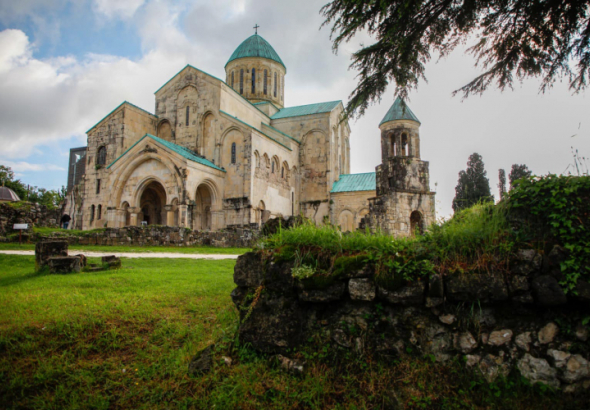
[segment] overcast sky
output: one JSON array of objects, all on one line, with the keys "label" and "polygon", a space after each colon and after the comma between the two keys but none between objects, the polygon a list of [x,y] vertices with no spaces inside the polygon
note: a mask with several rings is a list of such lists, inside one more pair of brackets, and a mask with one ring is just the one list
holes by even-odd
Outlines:
[{"label": "overcast sky", "polygon": [[[66,184],[69,148],[87,145],[85,131],[123,101],[127,100],[149,111],[154,112],[154,92],[188,63],[220,78],[224,78],[224,65],[235,48],[252,33],[255,22],[260,25],[259,33],[273,46],[287,66],[285,106],[346,99],[355,86],[355,72],[348,69],[351,52],[370,42],[369,38],[357,38],[340,49],[338,55],[332,53],[328,28],[319,29],[323,20],[318,12],[326,0],[302,0],[295,2],[268,0],[19,0],[0,2],[0,164],[10,165],[24,183],[55,189]],[[572,148],[578,149],[581,156],[590,156],[590,102],[587,92],[572,96],[566,83],[559,83],[548,93],[538,94],[539,81],[531,80],[517,85],[513,91],[490,90],[481,97],[472,97],[463,101],[450,93],[480,73],[471,57],[458,50],[447,58],[429,63],[426,70],[427,83],[421,83],[408,104],[421,122],[421,158],[430,162],[431,189],[437,191],[437,209],[439,216],[449,216],[458,172],[465,167],[470,154],[477,152],[483,157],[493,193],[497,198],[498,168],[504,168],[508,174],[512,163],[524,163],[536,174],[563,173],[573,161]],[[372,106],[363,118],[351,124],[352,173],[371,172],[381,161],[379,123],[395,99],[392,86],[379,105]]]}]

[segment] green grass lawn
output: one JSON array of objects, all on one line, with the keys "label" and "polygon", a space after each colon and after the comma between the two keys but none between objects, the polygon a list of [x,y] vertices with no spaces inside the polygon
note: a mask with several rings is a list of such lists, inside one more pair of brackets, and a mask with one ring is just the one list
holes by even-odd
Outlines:
[{"label": "green grass lawn", "polygon": [[[270,359],[234,342],[238,319],[229,295],[234,286],[232,277],[235,260],[123,259],[123,268],[119,270],[65,275],[34,274],[34,257],[0,255],[0,409],[291,409],[391,409],[392,396],[397,395],[407,409],[539,409],[585,408],[581,401],[526,386],[517,376],[491,385],[472,375],[461,363],[436,364],[424,357],[384,364],[366,356],[345,358],[351,353],[341,349],[337,357],[334,346],[313,344],[289,353],[290,357],[308,360],[304,376],[290,375],[276,366]],[[186,371],[191,358],[198,350],[218,341],[213,371],[203,376],[192,376]],[[232,358],[231,367],[222,360],[224,355]]]},{"label": "green grass lawn", "polygon": [[[72,251],[85,251],[108,252],[121,252],[144,253],[157,252],[174,253],[197,254],[225,254],[240,255],[252,250],[248,248],[221,248],[208,246],[194,247],[162,246],[144,246],[132,245],[110,246],[88,245],[70,245],[69,249]],[[35,250],[35,244],[24,244],[20,245],[17,243],[0,243],[0,250]]]}]

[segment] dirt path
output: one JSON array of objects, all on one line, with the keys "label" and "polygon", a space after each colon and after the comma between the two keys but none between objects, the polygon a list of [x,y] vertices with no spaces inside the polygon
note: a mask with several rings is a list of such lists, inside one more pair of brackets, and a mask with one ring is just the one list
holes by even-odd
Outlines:
[{"label": "dirt path", "polygon": [[[81,253],[88,257],[101,257],[103,256],[114,255],[118,257],[131,258],[169,258],[204,259],[213,260],[236,259],[241,255],[219,254],[192,254],[156,252],[144,253],[128,253],[116,252],[98,252],[70,249],[68,254],[73,255]],[[34,256],[35,252],[32,250],[28,251],[12,250],[0,250],[0,254],[18,255],[29,256]]]}]

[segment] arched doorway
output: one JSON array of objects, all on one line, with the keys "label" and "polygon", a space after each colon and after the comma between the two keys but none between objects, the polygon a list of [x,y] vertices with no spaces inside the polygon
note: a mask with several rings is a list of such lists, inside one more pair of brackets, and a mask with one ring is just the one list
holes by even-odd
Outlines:
[{"label": "arched doorway", "polygon": [[266,212],[266,208],[265,203],[261,200],[258,207],[257,223],[261,226],[268,220],[270,216],[270,212]]},{"label": "arched doorway", "polygon": [[140,223],[144,221],[149,225],[161,225],[165,224],[166,218],[166,212],[165,208],[166,202],[166,192],[162,184],[156,181],[151,181],[144,189],[140,197],[140,202],[141,213],[139,218]]},{"label": "arched doorway", "polygon": [[199,230],[211,230],[211,224],[212,220],[211,215],[211,209],[213,202],[213,196],[210,188],[204,184],[200,184],[197,189],[194,211],[194,229]]},{"label": "arched doorway", "polygon": [[422,214],[418,211],[413,211],[410,216],[410,226],[411,232],[410,232],[412,236],[419,235],[423,234],[424,230]]}]

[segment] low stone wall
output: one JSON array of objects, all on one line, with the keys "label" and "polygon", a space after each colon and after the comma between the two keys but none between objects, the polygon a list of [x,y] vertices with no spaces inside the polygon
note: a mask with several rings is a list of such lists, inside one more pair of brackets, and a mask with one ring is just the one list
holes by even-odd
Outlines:
[{"label": "low stone wall", "polygon": [[239,228],[215,232],[201,231],[194,231],[184,228],[159,226],[108,228],[78,235],[65,235],[61,232],[52,237],[44,236],[32,236],[31,241],[57,239],[66,241],[71,245],[105,245],[109,246],[122,245],[157,246],[200,246],[204,245],[218,247],[251,247],[258,236],[258,231],[250,229],[243,229]]},{"label": "low stone wall", "polygon": [[32,203],[24,202],[20,202],[15,205],[10,205],[6,203],[0,203],[0,241],[5,240],[8,235],[19,232],[12,230],[14,224],[21,223],[27,223],[31,229],[33,226],[42,227],[51,227],[58,228],[61,215],[61,209],[49,210],[47,207]]},{"label": "low stone wall", "polygon": [[489,382],[512,371],[518,371],[533,383],[539,382],[568,392],[590,388],[590,349],[588,329],[583,320],[590,317],[590,295],[588,283],[580,281],[576,293],[564,294],[559,284],[560,249],[554,249],[547,258],[533,251],[520,251],[509,273],[467,274],[448,276],[434,275],[421,281],[403,282],[395,288],[383,286],[369,264],[330,281],[295,280],[292,275],[293,262],[265,260],[262,253],[249,253],[238,258],[233,277],[237,287],[232,293],[232,299],[240,311],[241,321],[239,336],[241,342],[250,344],[259,351],[270,353],[283,353],[308,339],[312,334],[321,336],[326,343],[384,360],[398,359],[408,355],[429,355],[437,361],[446,361],[456,357],[463,357],[467,366],[478,370]]}]

